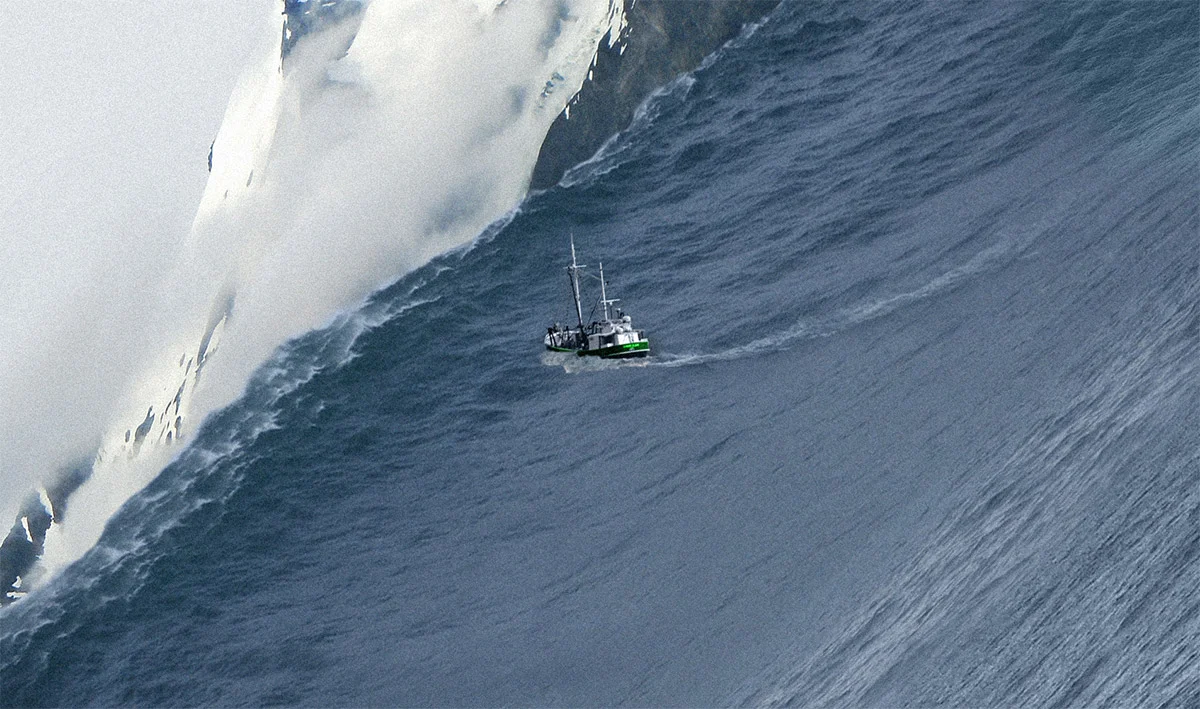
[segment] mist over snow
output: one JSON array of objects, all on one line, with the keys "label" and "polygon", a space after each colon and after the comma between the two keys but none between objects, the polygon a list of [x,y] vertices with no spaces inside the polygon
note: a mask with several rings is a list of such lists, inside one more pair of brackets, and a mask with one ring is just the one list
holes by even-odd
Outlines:
[{"label": "mist over snow", "polygon": [[199,4],[71,1],[51,3],[6,3],[0,16],[0,260],[0,519],[11,520],[20,499],[64,463],[93,454],[99,426],[130,375],[127,366],[151,347],[143,316],[188,229],[208,175],[206,157],[231,89],[256,44],[263,42],[273,6],[269,0],[210,0]]},{"label": "mist over snow", "polygon": [[[264,5],[210,113],[160,162],[178,126],[138,127],[132,118],[173,108],[168,79],[200,81],[179,66],[157,68],[118,31],[77,46],[116,47],[141,59],[78,62],[105,68],[76,103],[139,69],[146,100],[99,101],[114,120],[68,119],[40,108],[30,56],[48,68],[77,27],[63,23],[6,67],[6,97],[8,132],[63,136],[62,164],[24,149],[5,174],[4,293],[4,508],[31,494],[48,507],[70,494],[59,521],[30,505],[0,545],[0,706],[866,706],[1200,706],[1193,655],[1200,628],[1200,281],[1195,253],[1200,224],[1200,4],[1190,0],[1143,3],[891,3],[641,0],[630,5],[627,37],[596,51],[617,15],[608,0],[348,0]],[[597,314],[611,296],[650,340],[650,357],[624,362],[544,349],[545,326],[575,317],[571,254],[588,268],[579,309]],[[695,67],[642,100],[622,82],[688,59]],[[80,460],[92,476],[37,490],[60,460]],[[712,44],[745,8],[776,8],[722,46]],[[160,26],[213,39],[193,8]],[[85,154],[92,144],[141,156],[141,163]],[[552,186],[526,195],[531,165]],[[595,58],[594,84],[573,92]]]},{"label": "mist over snow", "polygon": [[[19,333],[3,351],[0,513],[11,516],[22,498],[64,466],[98,454],[91,478],[71,497],[69,518],[47,534],[45,560],[51,570],[70,562],[94,544],[110,516],[178,451],[168,432],[185,441],[208,413],[235,400],[252,374],[280,344],[353,307],[374,290],[447,250],[468,242],[522,200],[545,132],[585,79],[600,40],[621,17],[609,0],[442,1],[374,0],[359,17],[305,36],[280,62],[282,16],[276,3],[211,4],[184,14],[95,3],[38,37],[33,14],[13,24],[29,27],[27,45],[54,46],[53,38],[80,34],[70,59],[28,51],[10,105],[33,104],[43,112],[12,128],[28,154],[4,169],[5,193],[32,195],[5,219],[5,332]],[[23,165],[48,162],[38,188],[29,188]],[[59,82],[47,102],[40,103],[39,71]],[[211,341],[219,356],[200,355],[230,304],[232,308]],[[39,134],[38,127],[56,122],[61,128]]]},{"label": "mist over snow", "polygon": [[[608,0],[577,1],[566,5],[543,1],[500,4],[478,0],[433,3],[404,1],[370,3],[348,56],[329,65],[326,59],[344,40],[335,31],[302,44],[290,59],[278,95],[259,95],[246,115],[273,116],[271,141],[239,140],[240,145],[270,143],[266,153],[249,156],[224,182],[211,183],[193,233],[194,262],[206,264],[209,279],[228,282],[238,298],[226,343],[218,368],[254,366],[285,337],[321,324],[340,308],[352,305],[372,290],[446,250],[466,242],[517,204],[523,195],[545,131],[582,80],[607,18]],[[256,87],[267,87],[276,79],[265,66],[259,70]],[[224,132],[217,142],[213,171],[223,159]],[[544,95],[545,85],[557,72],[563,84]],[[219,379],[238,388],[248,372]],[[248,121],[237,121],[229,127],[259,131]],[[219,397],[226,400],[237,392],[226,389]],[[263,101],[278,101],[274,109],[263,108]]]}]

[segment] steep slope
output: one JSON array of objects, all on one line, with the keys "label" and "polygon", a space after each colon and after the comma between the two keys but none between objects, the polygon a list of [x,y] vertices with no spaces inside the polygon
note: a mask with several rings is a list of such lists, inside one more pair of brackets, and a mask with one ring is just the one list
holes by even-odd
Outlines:
[{"label": "steep slope", "polygon": [[606,140],[629,125],[638,106],[653,92],[680,75],[696,68],[707,56],[738,34],[747,23],[758,21],[778,5],[779,0],[714,0],[710,2],[680,2],[669,0],[624,0],[627,24],[616,38],[608,37],[600,44],[592,74],[564,112],[556,119],[545,139],[531,181],[532,189],[545,189],[555,184],[567,170],[590,157]]}]

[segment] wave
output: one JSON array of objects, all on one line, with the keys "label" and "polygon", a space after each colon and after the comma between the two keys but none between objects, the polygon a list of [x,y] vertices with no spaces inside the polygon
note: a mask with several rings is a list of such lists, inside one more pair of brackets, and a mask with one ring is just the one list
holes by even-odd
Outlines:
[{"label": "wave", "polygon": [[1020,256],[1029,247],[1032,237],[1036,232],[1031,230],[1018,237],[1010,238],[984,250],[962,265],[948,270],[916,289],[880,298],[869,300],[843,308],[827,316],[801,319],[792,326],[732,348],[706,353],[666,353],[652,360],[655,366],[676,367],[738,359],[784,349],[800,340],[831,336],[854,326],[887,316],[904,307],[953,290],[974,276],[998,268]]},{"label": "wave", "polygon": [[603,0],[509,3],[459,0],[419,9],[402,3],[373,2],[349,21],[337,22],[289,44],[282,64],[277,44],[254,64],[238,86],[212,149],[212,173],[193,226],[173,268],[154,289],[145,338],[161,344],[157,354],[132,364],[128,391],[115,403],[88,480],[72,495],[70,516],[57,515],[45,537],[45,567],[59,570],[93,546],[118,508],[181,454],[180,446],[208,415],[238,398],[280,345],[300,333],[329,325],[331,317],[435,256],[473,241],[512,211],[524,196],[543,136],[584,81],[601,39],[624,21],[620,3]]}]

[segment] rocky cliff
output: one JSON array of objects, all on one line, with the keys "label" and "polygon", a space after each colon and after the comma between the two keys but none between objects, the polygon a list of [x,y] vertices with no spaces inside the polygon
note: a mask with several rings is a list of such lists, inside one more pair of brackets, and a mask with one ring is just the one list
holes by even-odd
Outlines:
[{"label": "rocky cliff", "polygon": [[[606,140],[629,125],[638,106],[654,91],[682,74],[697,68],[703,59],[739,33],[746,24],[761,19],[777,6],[781,0],[612,0],[623,4],[625,21],[619,37],[606,36],[600,44],[591,76],[552,126],[543,142],[530,184],[532,189],[544,189],[557,183],[565,171],[591,157]],[[362,0],[284,0],[285,21],[281,49],[284,60],[300,38],[347,20],[361,20]]]},{"label": "rocky cliff", "polygon": [[738,34],[746,24],[761,19],[779,4],[780,0],[624,0],[627,24],[620,38],[606,38],[601,43],[591,78],[553,124],[543,143],[532,178],[531,188],[544,189],[557,183],[565,171],[591,157],[604,141],[629,125],[636,109],[651,93],[680,75],[696,68],[703,59]]},{"label": "rocky cliff", "polygon": [[[602,40],[590,76],[562,114],[557,117],[542,144],[530,186],[539,190],[555,185],[567,170],[592,156],[607,139],[629,126],[637,107],[656,89],[698,66],[703,59],[739,33],[746,23],[759,20],[779,4],[780,0],[612,0],[623,3],[624,21],[618,37],[607,36]],[[26,500],[12,528],[0,544],[0,607],[24,594],[36,569],[51,522],[61,523],[68,498],[92,472],[89,465],[80,465]],[[280,55],[285,67],[292,50],[304,37],[347,22],[360,22],[366,4],[360,0],[284,0]],[[134,450],[156,420],[151,409],[143,425],[126,434]],[[202,361],[215,325],[211,321],[197,356]],[[210,149],[209,169],[214,158]]]}]

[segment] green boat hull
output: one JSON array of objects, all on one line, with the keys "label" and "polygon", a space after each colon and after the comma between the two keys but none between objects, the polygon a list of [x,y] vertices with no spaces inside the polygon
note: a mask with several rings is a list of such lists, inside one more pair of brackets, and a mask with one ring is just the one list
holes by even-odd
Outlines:
[{"label": "green boat hull", "polygon": [[598,304],[603,306],[603,318],[585,326],[582,311],[578,271],[584,267],[577,264],[573,236],[571,242],[571,262],[566,269],[570,278],[578,326],[564,328],[557,323],[547,329],[544,341],[548,350],[558,352],[574,352],[579,356],[593,356],[601,358],[624,358],[643,357],[649,354],[649,341],[642,331],[633,328],[631,318],[618,309],[614,320],[610,308],[618,299],[609,299],[606,292],[603,266],[601,262],[599,277],[601,289],[601,297]]},{"label": "green boat hull", "polygon": [[648,341],[640,341],[638,342],[629,343],[596,349],[589,349],[577,350],[576,354],[580,356],[597,356],[603,358],[612,358],[635,357],[645,356],[649,354],[649,345]]},{"label": "green boat hull", "polygon": [[569,353],[573,352],[579,356],[596,356],[602,358],[626,358],[647,356],[649,352],[649,341],[642,341],[595,349],[576,349],[547,346],[548,350],[556,352]]}]

